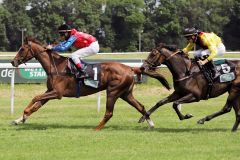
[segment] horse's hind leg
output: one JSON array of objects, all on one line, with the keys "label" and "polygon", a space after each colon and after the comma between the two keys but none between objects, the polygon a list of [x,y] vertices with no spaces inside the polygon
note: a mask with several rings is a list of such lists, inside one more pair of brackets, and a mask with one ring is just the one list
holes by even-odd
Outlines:
[{"label": "horse's hind leg", "polygon": [[240,102],[238,98],[234,103],[233,106],[235,112],[236,120],[233,126],[232,131],[233,132],[237,131],[238,125],[239,127],[240,119],[240,103],[239,105]]},{"label": "horse's hind leg", "polygon": [[219,111],[210,115],[209,115],[204,118],[201,119],[196,123],[200,124],[204,124],[205,121],[209,121],[214,118],[224,114],[230,112],[232,107],[232,104],[227,101],[227,102],[223,108]]},{"label": "horse's hind leg", "polygon": [[[138,101],[135,99],[131,92],[129,94],[125,94],[122,96],[121,97],[121,98],[135,108],[143,115],[147,114],[146,113],[145,107]],[[151,117],[147,117],[146,119],[147,121],[150,126],[150,127],[154,127],[154,123],[153,122],[150,118]]]},{"label": "horse's hind leg", "polygon": [[205,121],[209,121],[214,118],[224,114],[230,112],[232,107],[239,96],[238,95],[240,91],[240,89],[237,87],[232,87],[232,88],[229,92],[229,97],[228,95],[227,101],[223,108],[219,111],[210,115],[206,116],[206,117],[199,120],[198,123],[199,124],[204,124]]},{"label": "horse's hind leg", "polygon": [[118,97],[114,96],[107,95],[106,109],[104,117],[97,127],[96,128],[95,130],[98,131],[100,131],[105,125],[108,121],[113,115],[114,106],[116,101]]}]

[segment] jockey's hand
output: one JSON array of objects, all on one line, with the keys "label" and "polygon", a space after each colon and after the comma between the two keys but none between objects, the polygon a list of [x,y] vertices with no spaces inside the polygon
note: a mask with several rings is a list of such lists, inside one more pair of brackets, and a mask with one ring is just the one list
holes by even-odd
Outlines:
[{"label": "jockey's hand", "polygon": [[180,54],[184,54],[183,50],[179,50],[178,53]]},{"label": "jockey's hand", "polygon": [[204,59],[206,60],[201,61],[203,60],[199,60],[198,63],[201,65],[205,65],[208,61],[208,59]]},{"label": "jockey's hand", "polygon": [[53,46],[51,45],[49,45],[45,48],[48,50],[52,50]]}]

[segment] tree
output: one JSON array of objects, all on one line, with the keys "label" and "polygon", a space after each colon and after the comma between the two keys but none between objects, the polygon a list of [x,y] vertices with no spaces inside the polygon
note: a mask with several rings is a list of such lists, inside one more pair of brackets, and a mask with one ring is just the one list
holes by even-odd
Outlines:
[{"label": "tree", "polygon": [[9,42],[7,38],[6,32],[6,28],[5,23],[8,18],[9,14],[3,7],[0,3],[0,31],[1,29],[0,38],[0,51],[6,51],[8,48]]},{"label": "tree", "polygon": [[232,50],[239,50],[240,48],[239,44],[240,40],[240,6],[240,1],[238,0],[236,0],[231,8],[229,8],[230,18],[230,22],[224,26],[224,42],[226,46],[227,49]]},{"label": "tree", "polygon": [[[111,47],[113,51],[137,51],[138,39],[138,34],[142,31],[145,18],[142,12],[144,5],[143,1],[139,0],[112,0],[107,3],[105,12],[104,13],[101,17],[102,23],[102,27],[106,33],[106,41],[104,42],[107,42],[112,45]],[[111,30],[106,30],[109,29]]]},{"label": "tree", "polygon": [[22,42],[22,34],[21,30],[24,28],[26,28],[27,32],[30,34],[32,34],[32,25],[30,18],[27,16],[26,11],[26,6],[28,6],[28,0],[5,0],[7,1],[3,1],[3,7],[8,11],[6,12],[10,13],[8,17],[5,22],[5,24],[7,32],[7,37],[10,43],[9,44],[9,50],[14,51],[16,51],[20,46]]}]

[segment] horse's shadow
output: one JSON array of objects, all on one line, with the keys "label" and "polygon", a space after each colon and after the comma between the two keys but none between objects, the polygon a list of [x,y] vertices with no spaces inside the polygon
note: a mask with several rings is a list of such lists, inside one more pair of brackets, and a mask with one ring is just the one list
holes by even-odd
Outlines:
[{"label": "horse's shadow", "polygon": [[[195,128],[165,128],[161,127],[155,128],[150,128],[147,126],[140,125],[136,126],[118,125],[108,125],[110,126],[106,126],[103,130],[110,131],[133,131],[150,132],[169,133],[177,133],[190,132],[194,133],[205,132],[229,132],[230,130],[231,129],[225,128],[201,128],[203,127]],[[44,124],[34,123],[30,123],[28,124],[24,124],[16,126],[16,130],[39,130],[58,129],[70,129],[72,130],[77,129],[81,129],[94,130],[96,126],[92,125],[74,125],[54,124]]]}]

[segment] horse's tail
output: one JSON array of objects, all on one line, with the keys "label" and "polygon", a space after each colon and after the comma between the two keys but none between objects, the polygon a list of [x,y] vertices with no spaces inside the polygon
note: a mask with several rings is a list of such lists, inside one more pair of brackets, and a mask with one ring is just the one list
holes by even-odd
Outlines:
[{"label": "horse's tail", "polygon": [[140,80],[142,75],[146,75],[155,79],[156,79],[161,83],[162,83],[163,86],[169,90],[171,89],[171,88],[168,82],[164,76],[159,73],[155,71],[150,72],[150,71],[141,70],[140,67],[133,67],[132,69],[137,76],[138,80]]},{"label": "horse's tail", "polygon": [[135,72],[133,73],[137,75],[137,80],[140,81],[141,80],[142,72],[140,68],[141,67],[132,67],[132,70]]}]

